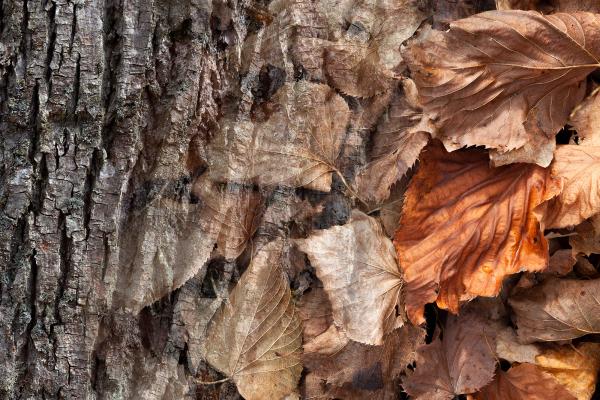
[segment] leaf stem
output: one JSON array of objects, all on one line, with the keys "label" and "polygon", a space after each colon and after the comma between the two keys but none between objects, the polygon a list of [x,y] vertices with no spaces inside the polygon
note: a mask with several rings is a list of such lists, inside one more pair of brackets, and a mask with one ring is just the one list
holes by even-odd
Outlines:
[{"label": "leaf stem", "polygon": [[196,380],[197,383],[203,385],[213,385],[222,383],[226,382],[230,380],[230,378],[226,378],[215,381],[208,381]]}]

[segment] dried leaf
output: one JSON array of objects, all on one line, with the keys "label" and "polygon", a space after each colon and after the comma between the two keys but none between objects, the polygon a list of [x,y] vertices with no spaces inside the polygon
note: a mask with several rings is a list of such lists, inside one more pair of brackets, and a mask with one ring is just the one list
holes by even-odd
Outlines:
[{"label": "dried leaf", "polygon": [[404,90],[395,95],[386,114],[380,122],[373,136],[373,148],[371,154],[371,162],[356,176],[356,184],[358,192],[365,199],[380,203],[389,197],[391,186],[411,168],[416,161],[422,148],[427,144],[429,137],[426,124],[428,120],[422,120],[422,111],[411,103]]},{"label": "dried leaf", "polygon": [[550,374],[578,400],[590,400],[596,388],[597,376],[600,369],[600,343],[582,343],[576,348],[571,345],[567,345],[545,351],[536,357],[535,362],[542,370]]},{"label": "dried leaf", "polygon": [[399,384],[400,374],[404,372],[408,364],[412,363],[416,356],[416,347],[423,343],[425,338],[425,331],[416,327],[406,325],[386,336],[382,346],[371,346],[354,342],[350,342],[342,349],[332,354],[321,354],[305,352],[303,362],[307,369],[305,389],[303,398],[340,399],[359,399],[386,400],[395,399],[400,391]]},{"label": "dried leaf", "polygon": [[595,0],[496,0],[498,10],[537,10],[545,13],[556,12],[568,12],[585,11],[599,13],[600,11],[600,4]]},{"label": "dried leaf", "polygon": [[494,349],[495,344],[494,335],[484,318],[473,310],[457,316],[449,316],[445,326],[442,339],[436,338],[429,344],[418,349],[416,368],[413,373],[408,373],[407,378],[403,380],[403,387],[408,394],[419,399],[452,399],[455,395],[472,393],[482,388],[493,379],[495,367]]},{"label": "dried leaf", "polygon": [[571,114],[569,123],[576,129],[578,138],[579,145],[600,146],[600,90],[595,90],[592,94],[585,99]]},{"label": "dried leaf", "polygon": [[433,28],[440,30],[447,30],[449,25],[452,21],[468,17],[481,12],[495,9],[494,8],[494,0],[433,0],[434,5],[433,8]]},{"label": "dried leaf", "polygon": [[296,311],[287,280],[281,269],[281,252],[282,242],[278,240],[268,244],[258,252],[225,303],[215,315],[207,331],[206,348],[206,361],[232,379],[236,384],[241,395],[247,400],[271,398],[281,399],[295,391],[302,369],[300,361],[301,335],[301,325]]},{"label": "dried leaf", "polygon": [[556,148],[554,161],[552,165],[552,175],[561,180],[563,187],[559,195],[544,205],[544,225],[549,228],[559,228],[576,225],[588,218],[600,212],[600,154],[600,146],[561,145]]},{"label": "dried leaf", "polygon": [[408,63],[418,87],[425,114],[435,122],[439,129],[439,135],[447,149],[455,150],[464,146],[481,145],[504,152],[524,146],[532,136],[542,134],[551,139],[563,126],[571,111],[585,95],[585,77],[599,66],[600,42],[597,38],[600,22],[593,14],[558,14],[544,16],[536,12],[514,11],[491,11],[453,22],[448,32],[433,31],[427,36],[408,47],[403,56]]},{"label": "dried leaf", "polygon": [[510,298],[509,302],[514,312],[518,336],[523,342],[568,340],[592,333],[600,333],[600,302],[597,294],[600,289],[600,280],[549,279],[540,285],[518,293]]},{"label": "dried leaf", "polygon": [[535,363],[535,359],[542,351],[539,345],[535,344],[525,344],[519,343],[517,335],[513,328],[508,326],[500,330],[496,334],[496,355],[501,358],[511,363]]},{"label": "dried leaf", "polygon": [[575,397],[570,394],[555,378],[544,372],[536,366],[531,364],[520,364],[511,368],[506,372],[499,370],[494,381],[474,396],[476,400],[543,400],[554,399],[575,400]]},{"label": "dried leaf", "polygon": [[575,264],[577,260],[573,253],[571,249],[560,249],[553,253],[549,260],[549,264],[548,268],[546,272],[560,276],[566,275],[572,271]]},{"label": "dried leaf", "polygon": [[588,256],[591,254],[600,254],[600,215],[597,215],[577,226],[575,230],[577,234],[569,238],[569,243],[572,248],[573,254],[584,254]]},{"label": "dried leaf", "polygon": [[208,154],[211,177],[218,181],[251,182],[261,185],[287,184],[293,186],[304,186],[323,191],[330,191],[331,178],[341,147],[349,117],[349,110],[346,102],[328,86],[301,81],[284,85],[273,97],[273,102],[268,107],[272,112],[266,121],[255,123],[247,120],[238,122],[222,121],[222,131],[209,146]]},{"label": "dried leaf", "polygon": [[351,219],[346,225],[333,227],[325,230],[315,231],[309,238],[295,241],[300,249],[307,254],[331,301],[335,323],[344,330],[350,339],[367,344],[382,344],[383,336],[403,324],[402,317],[397,315],[396,307],[401,307],[400,296],[403,281],[396,260],[392,243],[384,234],[377,220],[357,210],[353,210]]},{"label": "dried leaf", "polygon": [[465,150],[448,153],[436,142],[425,149],[421,156],[421,163],[407,190],[400,225],[394,241],[406,282],[406,306],[409,317],[415,323],[423,323],[423,305],[436,300],[440,307],[456,313],[460,302],[478,296],[495,296],[499,291],[504,277],[523,270],[538,271],[548,267],[548,245],[533,210],[538,205],[554,195],[558,188],[545,169],[532,165],[520,164],[495,168],[489,168],[487,153],[477,150]]}]

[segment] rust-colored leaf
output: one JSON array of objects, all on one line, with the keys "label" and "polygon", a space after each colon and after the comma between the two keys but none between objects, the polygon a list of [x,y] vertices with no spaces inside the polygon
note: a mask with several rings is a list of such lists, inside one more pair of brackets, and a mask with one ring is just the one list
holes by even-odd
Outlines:
[{"label": "rust-colored leaf", "polygon": [[505,276],[524,270],[538,271],[548,267],[548,245],[533,210],[541,203],[557,193],[557,185],[546,170],[534,165],[518,164],[496,168],[490,168],[487,153],[479,150],[465,150],[447,153],[437,142],[426,148],[422,154],[419,170],[413,178],[406,194],[400,225],[394,241],[406,282],[406,306],[409,317],[415,323],[423,323],[423,305],[436,300],[440,307],[456,313],[460,302],[479,296],[493,296],[497,294]]},{"label": "rust-colored leaf", "polygon": [[588,13],[542,15],[532,11],[490,11],[453,22],[447,32],[434,31],[408,47],[403,56],[408,63],[418,88],[424,111],[438,126],[440,138],[448,149],[457,149],[464,146],[481,145],[504,152],[524,146],[533,135],[543,135],[550,140],[563,127],[571,111],[585,95],[585,77],[598,67],[600,54],[600,19]]}]

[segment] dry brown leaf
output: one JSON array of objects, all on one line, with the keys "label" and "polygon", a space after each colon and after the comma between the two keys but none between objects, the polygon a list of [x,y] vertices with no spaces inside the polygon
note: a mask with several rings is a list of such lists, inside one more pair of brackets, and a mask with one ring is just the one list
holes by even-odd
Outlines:
[{"label": "dry brown leaf", "polygon": [[546,400],[551,399],[572,400],[576,400],[557,380],[534,365],[526,363],[514,366],[506,372],[500,370],[491,384],[487,386],[474,396],[475,400]]},{"label": "dry brown leaf", "polygon": [[343,349],[331,354],[327,353],[323,354],[306,352],[303,356],[303,362],[307,370],[303,398],[336,399],[355,399],[388,400],[397,398],[400,391],[399,382],[400,374],[404,372],[408,364],[412,363],[416,356],[416,348],[425,341],[425,331],[416,327],[406,325],[386,336],[382,346],[371,346],[350,341]]},{"label": "dry brown leaf", "polygon": [[552,349],[546,350],[535,358],[535,364],[539,366],[542,370],[550,374],[578,400],[589,400],[591,399],[596,387],[598,371],[600,370],[600,343],[582,343],[578,346],[567,345]]},{"label": "dry brown leaf", "polygon": [[571,12],[584,11],[598,13],[600,12],[600,3],[596,0],[496,0],[498,10],[537,10],[545,13],[554,12]]},{"label": "dry brown leaf", "polygon": [[549,264],[548,268],[546,272],[560,276],[566,275],[572,271],[575,264],[576,264],[577,260],[573,253],[572,249],[560,249],[553,253],[549,260]]},{"label": "dry brown leaf", "polygon": [[534,165],[520,164],[490,169],[487,153],[479,150],[465,150],[448,153],[435,141],[422,152],[420,166],[407,189],[400,225],[394,240],[406,283],[406,306],[409,317],[414,323],[423,323],[423,305],[435,301],[442,308],[457,312],[460,302],[478,296],[495,296],[499,291],[504,277],[523,270],[540,271],[548,266],[548,245],[533,210],[536,206],[554,195],[558,189],[546,170]]},{"label": "dry brown leaf", "polygon": [[273,97],[273,102],[267,106],[271,113],[266,121],[255,123],[251,121],[222,121],[222,131],[209,146],[208,154],[211,177],[218,181],[251,182],[261,185],[287,184],[293,186],[303,186],[322,191],[330,191],[331,175],[339,155],[350,113],[346,102],[328,86],[301,81],[284,85]]},{"label": "dry brown leaf", "polygon": [[551,169],[553,176],[562,181],[562,189],[560,194],[543,206],[543,221],[545,226],[549,228],[560,228],[577,225],[600,211],[600,146],[561,145],[557,147]]},{"label": "dry brown leaf", "polygon": [[435,122],[439,129],[439,136],[450,151],[464,146],[481,145],[504,152],[522,147],[535,135],[544,135],[550,140],[563,127],[571,111],[585,95],[585,77],[599,66],[600,42],[597,37],[600,30],[600,19],[588,13],[543,15],[532,11],[491,11],[453,22],[448,32],[431,31],[429,35],[410,45],[403,54],[411,70],[419,91],[425,114]]},{"label": "dry brown leaf", "polygon": [[577,226],[575,230],[577,234],[569,238],[569,243],[571,246],[573,254],[584,254],[588,256],[591,254],[600,254],[600,215],[597,215]]},{"label": "dry brown leaf", "polygon": [[513,328],[508,326],[496,332],[496,353],[497,357],[501,358],[511,363],[535,363],[536,356],[541,355],[542,350],[538,344],[525,344],[519,343],[517,335]]},{"label": "dry brown leaf", "polygon": [[495,9],[494,8],[494,0],[433,0],[433,28],[440,30],[447,30],[449,25],[452,21],[468,17],[481,12]]},{"label": "dry brown leaf", "polygon": [[282,241],[278,240],[268,244],[258,252],[225,303],[214,316],[207,331],[205,359],[214,367],[232,379],[236,384],[241,395],[247,400],[262,400],[268,398],[281,399],[295,391],[302,369],[300,354],[302,341],[300,321],[298,317],[289,287],[288,281],[281,268]]},{"label": "dry brown leaf", "polygon": [[[499,10],[535,10],[548,12],[549,11],[553,11],[554,7],[551,5],[546,5],[547,2],[540,0],[496,0],[496,8]],[[546,6],[541,9],[540,9],[539,5],[543,2]]]},{"label": "dry brown leaf", "polygon": [[436,338],[430,343],[419,348],[415,371],[407,375],[403,382],[403,387],[408,394],[419,399],[452,399],[455,395],[472,393],[482,388],[493,379],[496,362],[494,356],[495,342],[494,333],[485,319],[474,310],[470,310],[457,317],[450,315],[446,323],[442,339]]},{"label": "dry brown leaf", "polygon": [[509,301],[514,313],[518,336],[523,342],[568,340],[593,333],[600,333],[600,298],[597,294],[600,290],[600,280],[549,279],[540,285],[530,289],[524,290],[511,297]]},{"label": "dry brown leaf", "polygon": [[381,345],[384,335],[403,325],[403,317],[397,314],[397,308],[402,308],[400,295],[403,281],[395,256],[393,244],[384,234],[377,220],[355,209],[350,220],[346,225],[332,227],[325,230],[315,231],[309,238],[296,240],[298,247],[307,254],[330,299],[335,323],[344,330],[350,339],[363,343]]},{"label": "dry brown leaf", "polygon": [[[401,178],[413,165],[416,161],[422,148],[426,145],[429,139],[427,120],[422,120],[422,111],[406,97],[406,88],[395,95],[386,114],[382,118],[373,136],[373,146],[370,163],[357,175],[356,180],[357,191],[362,198],[380,203],[389,197],[391,186]],[[404,87],[411,86],[411,81],[405,81]]]},{"label": "dry brown leaf", "polygon": [[583,145],[600,146],[600,90],[597,89],[580,104],[573,112],[570,117],[569,123],[574,127],[577,133],[578,140],[578,144]]}]

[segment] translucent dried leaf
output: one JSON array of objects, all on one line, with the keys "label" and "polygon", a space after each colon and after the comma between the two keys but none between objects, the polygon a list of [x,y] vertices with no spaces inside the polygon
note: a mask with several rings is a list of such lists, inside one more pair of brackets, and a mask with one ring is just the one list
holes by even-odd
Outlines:
[{"label": "translucent dried leaf", "polygon": [[443,332],[443,339],[436,338],[430,343],[419,348],[416,363],[416,369],[403,380],[403,387],[408,394],[418,399],[451,399],[460,394],[472,393],[482,388],[493,379],[496,361],[494,357],[495,335],[489,328],[487,321],[475,311],[463,313],[459,316],[449,316]]},{"label": "translucent dried leaf", "polygon": [[416,323],[423,323],[423,305],[437,300],[438,306],[456,313],[460,302],[478,296],[495,296],[499,291],[504,277],[523,270],[540,271],[548,266],[548,245],[533,210],[539,204],[555,195],[558,187],[547,171],[535,165],[519,164],[490,169],[487,153],[477,150],[465,150],[448,153],[436,142],[423,150],[420,166],[407,189],[400,225],[394,241],[406,283],[406,308],[410,319]]},{"label": "translucent dried leaf", "polygon": [[401,288],[403,283],[392,243],[384,234],[377,220],[357,210],[353,210],[351,219],[346,225],[333,227],[325,230],[315,231],[309,238],[295,241],[300,249],[307,254],[331,301],[335,323],[344,330],[350,339],[369,344],[382,344],[383,336],[403,324],[403,318],[397,314],[396,308],[401,306]]},{"label": "translucent dried leaf", "polygon": [[559,228],[576,225],[588,218],[600,212],[600,146],[568,145],[557,146],[554,161],[552,165],[552,175],[561,180],[563,186],[559,195],[547,203],[544,207],[544,225],[549,228]]},{"label": "translucent dried leaf", "polygon": [[232,379],[236,384],[241,395],[247,400],[262,400],[268,398],[281,399],[295,391],[302,369],[300,358],[302,340],[300,323],[286,277],[281,269],[282,242],[278,240],[268,244],[255,255],[252,262],[239,281],[227,300],[215,315],[207,331],[205,359],[213,366]]},{"label": "translucent dried leaf", "polygon": [[212,178],[218,181],[251,182],[261,185],[287,184],[293,186],[304,186],[323,191],[330,191],[331,179],[344,137],[350,113],[346,102],[328,86],[301,81],[284,85],[273,97],[272,102],[266,106],[270,113],[267,120],[255,123],[251,121],[222,121],[222,130],[208,148],[209,170]]},{"label": "translucent dried leaf", "polygon": [[600,280],[549,279],[540,285],[523,291],[511,297],[509,301],[514,313],[518,336],[523,342],[568,340],[593,333],[600,333],[600,298],[597,294],[600,290]]},{"label": "translucent dried leaf", "polygon": [[576,400],[554,377],[544,372],[536,366],[531,364],[521,364],[512,367],[506,372],[500,370],[491,384],[487,386],[473,397],[477,400],[544,400],[553,399]]},{"label": "translucent dried leaf", "polygon": [[551,138],[563,127],[571,111],[585,95],[585,77],[598,67],[600,54],[600,19],[588,13],[542,15],[536,12],[516,11],[490,11],[453,22],[448,32],[431,31],[429,35],[411,44],[403,54],[418,87],[425,114],[435,122],[439,129],[439,135],[448,149],[457,149],[464,146],[481,145],[503,152],[522,147],[529,141],[532,135],[544,135]]}]

